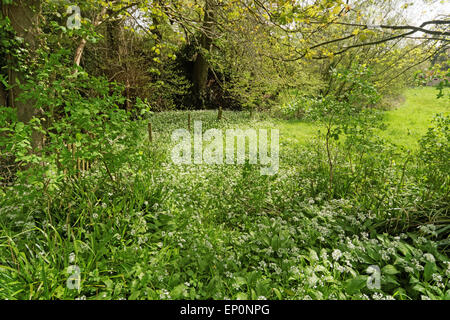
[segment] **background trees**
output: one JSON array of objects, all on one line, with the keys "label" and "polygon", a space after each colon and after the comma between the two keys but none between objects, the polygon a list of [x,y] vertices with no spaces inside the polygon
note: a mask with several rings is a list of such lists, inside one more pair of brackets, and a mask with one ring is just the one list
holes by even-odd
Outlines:
[{"label": "background trees", "polygon": [[[448,20],[444,17],[418,23],[407,18],[407,3],[398,0],[364,1],[322,0],[312,2],[294,1],[192,0],[118,1],[79,1],[81,29],[67,29],[67,19],[73,19],[75,12],[67,9],[66,1],[47,1],[28,2],[14,1],[9,5],[3,4],[3,17],[12,16],[9,26],[31,47],[30,58],[37,41],[49,44],[49,49],[65,48],[73,51],[73,63],[81,66],[91,74],[103,75],[124,85],[125,106],[130,112],[136,105],[136,98],[149,100],[155,109],[252,106],[270,106],[270,98],[277,99],[285,88],[301,87],[305,92],[329,94],[346,88],[333,88],[332,70],[354,64],[365,64],[373,70],[373,79],[379,90],[394,94],[395,88],[409,82],[417,66],[426,61],[448,42]],[[28,24],[17,24],[21,17],[29,16]],[[29,118],[30,112],[21,112],[21,119]],[[23,32],[35,24],[35,32]],[[6,99],[5,88],[0,97]],[[11,73],[10,84],[15,82]]]},{"label": "background trees", "polygon": [[[296,100],[331,96],[338,101],[348,100],[359,87],[355,86],[355,70],[359,70],[380,96],[387,97],[396,95],[403,86],[411,85],[417,70],[422,67],[448,44],[448,15],[425,21],[411,21],[406,15],[408,4],[401,0],[367,1],[320,0],[312,2],[280,0],[205,0],[146,0],[80,1],[75,8],[64,1],[41,1],[3,1],[1,25],[2,47],[2,61],[0,101],[5,106],[16,110],[17,121],[28,124],[33,118],[31,148],[38,150],[48,136],[48,125],[64,117],[65,90],[78,81],[78,74],[84,72],[92,77],[106,79],[111,95],[119,86],[122,98],[118,100],[118,107],[126,111],[129,117],[139,117],[149,108],[155,110],[211,108],[248,109],[269,109],[290,99]],[[36,92],[24,92],[25,88],[37,84],[45,88],[45,94],[57,100],[46,100]],[[75,90],[85,98],[94,98],[96,93],[75,84]],[[309,103],[296,103],[295,115],[301,116]],[[56,80],[65,85],[64,90],[53,86]]]}]

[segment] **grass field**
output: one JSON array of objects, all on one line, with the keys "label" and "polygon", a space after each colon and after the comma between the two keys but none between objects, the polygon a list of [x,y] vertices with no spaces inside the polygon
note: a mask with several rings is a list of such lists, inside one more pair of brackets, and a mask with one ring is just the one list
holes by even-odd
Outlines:
[{"label": "grass field", "polygon": [[[378,132],[380,136],[395,144],[403,146],[409,149],[417,149],[418,145],[418,141],[427,131],[434,116],[439,113],[449,114],[450,110],[450,101],[447,99],[436,99],[437,92],[435,88],[429,87],[407,89],[404,94],[406,101],[395,109],[385,112],[384,121],[387,127],[386,130]],[[304,144],[316,135],[320,127],[317,123],[312,123],[301,121],[280,121],[278,124],[282,132],[282,141],[291,142],[296,142]]]},{"label": "grass field", "polygon": [[440,113],[449,115],[450,109],[450,102],[448,98],[436,99],[437,92],[435,88],[429,87],[420,88],[410,89],[405,92],[406,102],[398,108],[386,112],[385,117],[387,128],[381,135],[394,143],[405,146],[406,148],[415,149],[418,147],[418,141],[427,131],[430,126],[431,121],[436,114]]}]

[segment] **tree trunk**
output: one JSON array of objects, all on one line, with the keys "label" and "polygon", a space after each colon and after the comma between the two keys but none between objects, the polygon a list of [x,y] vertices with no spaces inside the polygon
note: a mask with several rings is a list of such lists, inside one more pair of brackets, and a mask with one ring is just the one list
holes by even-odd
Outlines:
[{"label": "tree trunk", "polygon": [[[28,46],[30,51],[29,58],[33,57],[33,53],[38,45],[37,41],[40,5],[40,0],[15,0],[11,5],[2,5],[3,14],[9,18],[12,26],[18,37],[24,38],[24,43]],[[36,115],[37,111],[34,107],[34,101],[18,101],[17,99],[22,92],[20,87],[17,85],[17,81],[23,82],[25,78],[23,71],[18,71],[17,68],[9,67],[9,83],[13,86],[9,93],[9,105],[17,109],[17,114],[19,122],[27,123]],[[34,131],[32,135],[32,147],[35,152],[41,149],[43,138],[39,132]]]},{"label": "tree trunk", "polygon": [[211,0],[207,0],[205,4],[205,13],[203,25],[203,33],[200,40],[200,49],[197,55],[196,59],[194,63],[192,79],[194,86],[194,93],[198,101],[202,107],[205,105],[207,93],[207,85],[209,69],[209,65],[205,55],[205,53],[210,51],[210,49],[212,42],[212,35],[213,13],[211,4]]},{"label": "tree trunk", "polygon": [[81,59],[84,52],[85,46],[86,48],[87,41],[86,39],[82,39],[79,44],[76,50],[74,58],[74,64],[78,66],[80,66],[81,62]]},{"label": "tree trunk", "polygon": [[[8,107],[8,94],[6,89],[3,84],[0,83],[0,106]],[[0,52],[0,66],[1,70],[5,70],[7,67],[7,54],[2,52]],[[5,6],[1,0],[0,3],[0,19],[1,19],[6,15],[4,11],[6,11],[3,7]]]},{"label": "tree trunk", "polygon": [[7,99],[7,93],[5,89],[4,90],[3,85],[0,84],[0,107],[4,107],[8,106]]},{"label": "tree trunk", "polygon": [[131,84],[132,76],[130,73],[128,48],[128,44],[126,38],[123,21],[122,19],[109,20],[106,25],[107,29],[108,48],[107,52],[109,64],[112,65],[111,71],[113,78],[117,75],[116,81],[122,82],[125,86],[124,94],[126,98],[125,105],[127,111],[131,113],[132,105],[132,99]]},{"label": "tree trunk", "polygon": [[[75,65],[80,66],[82,57],[86,46],[87,44],[87,40],[83,38],[80,42],[76,50],[74,59],[74,63]],[[107,7],[103,7],[101,11],[95,18],[93,22],[93,26],[96,27],[101,23],[103,18],[107,12]]]}]

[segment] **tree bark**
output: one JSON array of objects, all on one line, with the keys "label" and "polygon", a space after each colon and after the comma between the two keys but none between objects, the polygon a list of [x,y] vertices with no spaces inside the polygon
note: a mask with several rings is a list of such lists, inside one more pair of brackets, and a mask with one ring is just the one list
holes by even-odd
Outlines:
[{"label": "tree bark", "polygon": [[213,16],[212,9],[211,0],[206,0],[205,5],[205,14],[203,24],[203,33],[200,40],[200,49],[197,55],[196,59],[194,63],[192,79],[194,86],[194,93],[197,99],[203,108],[205,104],[207,95],[207,84],[209,69],[209,64],[205,55],[205,52],[209,52],[212,42],[212,32]]},{"label": "tree bark", "polygon": [[[38,22],[39,24],[39,13],[41,4],[41,0],[15,0],[11,5],[2,5],[3,14],[10,19],[12,28],[14,29],[18,37],[24,38],[24,43],[30,49],[29,58],[33,58],[33,53],[36,49],[38,45],[37,38],[39,31]],[[19,71],[15,68],[9,67],[9,82],[12,87],[9,93],[9,106],[17,108],[17,114],[19,122],[27,123],[38,113],[34,106],[34,102],[29,100],[27,101],[19,101],[17,98],[21,95],[22,91],[17,82],[23,82],[26,76],[23,71]],[[35,153],[42,148],[43,135],[36,131],[32,132],[32,147]]]},{"label": "tree bark", "polygon": [[0,84],[0,106],[4,107],[8,106],[7,99],[7,93],[5,89],[4,90],[3,85]]},{"label": "tree bark", "polygon": [[122,19],[115,19],[107,22],[108,48],[107,53],[109,62],[112,66],[111,71],[112,75],[120,75],[114,80],[119,81],[125,85],[125,89],[124,94],[126,98],[125,105],[127,111],[131,113],[132,105],[131,83],[133,76],[130,72],[128,48],[128,44],[126,38],[123,21]]},{"label": "tree bark", "polygon": [[[6,89],[3,84],[0,83],[0,106],[8,107],[8,94]],[[7,55],[4,53],[0,53],[0,67],[3,71],[7,66]],[[3,3],[4,2],[0,1],[0,19],[1,19],[5,16],[6,16]]]},{"label": "tree bark", "polygon": [[[83,38],[80,42],[76,50],[74,60],[75,65],[80,66],[82,57],[86,46],[87,44],[87,40]],[[107,13],[107,7],[103,7],[101,11],[95,18],[93,22],[93,26],[96,27],[101,24],[103,16]]]}]

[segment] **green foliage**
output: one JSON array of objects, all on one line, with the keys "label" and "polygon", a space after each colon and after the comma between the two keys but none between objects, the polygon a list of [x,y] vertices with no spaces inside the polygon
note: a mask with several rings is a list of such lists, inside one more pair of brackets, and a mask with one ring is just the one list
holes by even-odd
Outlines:
[{"label": "green foliage", "polygon": [[423,164],[423,172],[426,182],[429,186],[430,190],[441,190],[445,195],[446,189],[448,191],[450,180],[450,117],[440,114],[434,119],[433,124],[434,126],[429,129],[427,133],[420,141],[420,147],[421,145],[419,156]]},{"label": "green foliage", "polygon": [[[7,119],[3,119],[3,130],[6,134],[0,140],[4,154],[11,154],[23,169],[18,173],[22,183],[34,185],[39,189],[54,190],[57,184],[65,181],[67,172],[71,177],[77,173],[77,159],[91,162],[96,161],[98,170],[106,170],[113,181],[120,178],[114,175],[125,163],[132,160],[134,155],[129,153],[129,148],[136,143],[138,136],[137,129],[139,121],[129,122],[130,115],[118,106],[125,100],[121,94],[123,88],[102,78],[90,77],[85,71],[70,66],[67,49],[51,54],[41,53],[41,64],[34,72],[34,76],[20,85],[24,93],[18,98],[23,101],[32,101],[39,114],[28,123],[17,122],[11,114]],[[30,143],[33,132],[42,132],[46,138],[38,153],[32,153]],[[69,145],[74,145],[77,150],[69,149]]]},{"label": "green foliage", "polygon": [[[388,117],[376,108],[383,93],[398,93],[414,72],[414,62],[424,57],[432,45],[405,41],[400,45],[384,43],[365,52],[347,50],[349,45],[380,40],[385,33],[351,25],[364,17],[340,0],[308,2],[272,1],[267,17],[259,2],[199,2],[190,0],[169,2],[99,1],[81,1],[82,17],[80,29],[65,28],[64,1],[43,1],[39,46],[31,51],[25,40],[17,36],[8,19],[0,18],[0,81],[5,90],[15,87],[19,93],[16,102],[28,103],[34,110],[31,121],[19,122],[17,109],[0,105],[0,299],[450,299],[449,220],[449,115],[437,115],[432,128],[418,142],[418,151],[401,145],[400,137],[383,133]],[[200,53],[208,60],[207,86],[209,96],[221,96],[215,101],[234,102],[252,111],[252,117],[225,110],[220,122],[216,112],[190,112],[189,118],[203,121],[203,128],[276,128],[296,130],[302,141],[282,135],[279,174],[263,177],[256,165],[218,166],[214,165],[174,166],[170,157],[172,130],[188,127],[186,112],[155,112],[189,107],[193,79],[191,67]],[[300,119],[304,122],[273,120],[268,113],[253,112],[271,109],[279,103],[284,117]],[[367,286],[375,265],[381,269],[381,288]],[[443,100],[429,102],[424,94],[419,98],[425,109],[436,111]],[[75,290],[66,284],[79,269],[80,287]],[[84,52],[80,67],[74,64],[73,52]],[[3,162],[16,163],[6,178]],[[362,1],[359,10],[374,7],[374,1]],[[9,72],[20,73],[17,83],[10,83]],[[379,6],[385,13],[392,1],[386,0]],[[124,9],[136,8],[139,20]],[[211,21],[206,21],[208,7],[212,8]],[[443,93],[446,80],[437,88]],[[285,27],[302,28],[295,33]],[[147,139],[151,127],[153,140]],[[345,23],[336,26],[335,18]]]},{"label": "green foliage", "polygon": [[[186,113],[175,112],[152,114],[152,122],[156,139],[151,146],[144,144],[146,126],[140,126],[141,138],[127,149],[128,153],[143,156],[116,160],[126,162],[133,170],[122,165],[115,174],[121,178],[112,183],[105,170],[57,185],[52,192],[32,193],[35,187],[23,185],[4,190],[0,197],[0,255],[4,262],[0,268],[0,297],[11,299],[258,299],[449,299],[450,262],[448,258],[448,214],[426,216],[435,207],[413,199],[429,188],[429,181],[417,178],[417,168],[405,164],[407,154],[377,138],[374,128],[380,117],[367,111],[346,124],[339,144],[334,145],[336,180],[333,200],[328,195],[327,155],[320,144],[303,145],[283,141],[280,173],[274,177],[260,176],[258,166],[175,166],[170,161],[170,130],[186,126]],[[409,160],[426,173],[432,166],[438,180],[445,176],[443,159],[436,158],[438,151],[435,143],[446,137],[446,122],[442,118],[422,141],[424,156]],[[203,121],[205,128],[255,127],[264,128],[282,125],[268,120],[249,120],[236,113],[226,111],[221,125],[216,122],[216,112],[192,112],[192,118]],[[66,286],[69,265],[77,265],[81,271],[81,290],[69,290]],[[381,272],[381,289],[369,289],[367,267],[379,265]],[[122,148],[118,143],[110,149]],[[449,191],[439,189],[442,195]]]},{"label": "green foliage", "polygon": [[353,107],[362,108],[369,106],[373,106],[379,101],[380,97],[371,77],[372,76],[372,72],[368,66],[364,64],[360,65],[353,65],[351,68],[345,69],[340,68],[332,70],[332,76],[334,79],[336,89],[330,93],[338,99],[346,102]]}]

